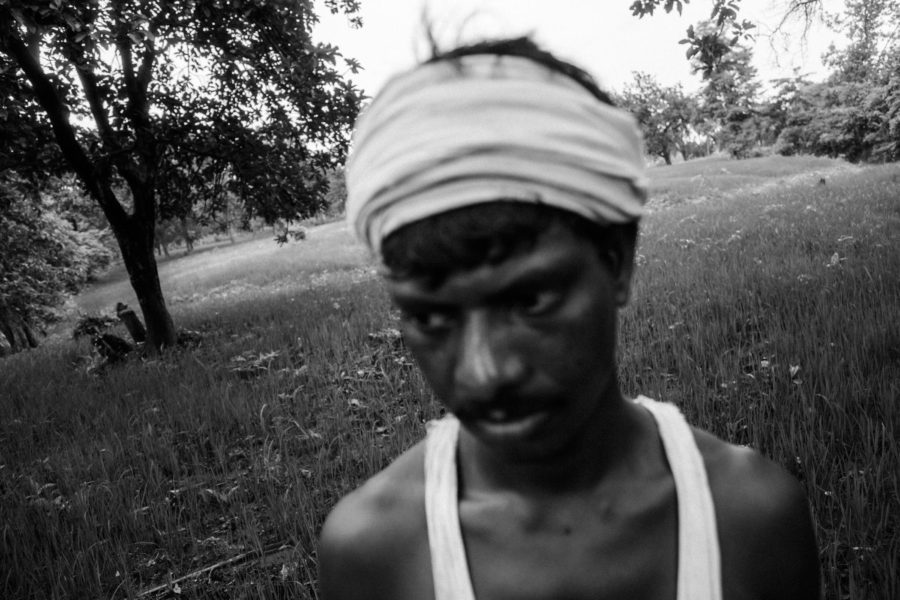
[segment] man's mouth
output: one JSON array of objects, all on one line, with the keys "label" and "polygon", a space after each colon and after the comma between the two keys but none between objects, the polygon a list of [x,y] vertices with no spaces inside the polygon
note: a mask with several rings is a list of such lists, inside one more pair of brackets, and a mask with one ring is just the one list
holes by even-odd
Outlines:
[{"label": "man's mouth", "polygon": [[507,421],[511,419],[511,414],[508,410],[500,408],[495,408],[488,411],[485,416],[488,421],[495,422],[502,422]]},{"label": "man's mouth", "polygon": [[499,440],[528,437],[545,422],[550,415],[550,411],[545,409],[524,410],[513,410],[501,407],[495,407],[483,412],[475,419],[477,428],[491,437]]}]

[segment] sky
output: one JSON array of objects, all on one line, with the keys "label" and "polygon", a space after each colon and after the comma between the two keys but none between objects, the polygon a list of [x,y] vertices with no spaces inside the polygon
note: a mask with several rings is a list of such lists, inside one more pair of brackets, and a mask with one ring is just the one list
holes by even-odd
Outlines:
[{"label": "sky", "polygon": [[[655,15],[641,19],[632,16],[628,7],[632,0],[361,0],[362,27],[354,30],[343,15],[330,15],[319,0],[320,22],[314,32],[314,40],[336,44],[346,56],[359,60],[365,70],[352,78],[369,95],[376,93],[391,75],[414,65],[427,55],[423,32],[423,11],[426,6],[440,42],[448,47],[485,38],[528,34],[553,53],[586,69],[606,88],[619,91],[632,79],[632,71],[652,73],[663,85],[682,84],[687,91],[695,91],[702,85],[699,76],[691,74],[689,63],[684,54],[686,47],[678,44],[688,26],[708,18],[712,0],[692,0],[680,15],[659,10]],[[803,36],[801,23],[793,22],[775,37],[773,33],[783,14],[784,0],[742,0],[741,17],[757,24],[754,57],[761,81],[792,75],[794,67],[818,80],[826,74],[820,58],[833,40],[840,47],[841,37],[818,22]],[[826,11],[839,12],[843,6],[843,0],[823,0]]]}]

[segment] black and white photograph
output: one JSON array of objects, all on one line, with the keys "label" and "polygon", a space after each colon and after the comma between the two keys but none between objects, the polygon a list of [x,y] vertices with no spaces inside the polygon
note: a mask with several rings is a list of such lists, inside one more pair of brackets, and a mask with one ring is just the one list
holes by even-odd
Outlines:
[{"label": "black and white photograph", "polygon": [[900,600],[900,0],[0,0],[0,599],[580,600]]}]

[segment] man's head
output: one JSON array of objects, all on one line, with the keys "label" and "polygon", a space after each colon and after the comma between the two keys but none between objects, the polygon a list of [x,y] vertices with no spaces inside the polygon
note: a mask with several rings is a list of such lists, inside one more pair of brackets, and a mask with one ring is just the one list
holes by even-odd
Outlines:
[{"label": "man's head", "polygon": [[453,50],[390,82],[361,118],[348,168],[348,220],[386,265],[389,291],[402,313],[405,339],[437,394],[478,438],[505,451],[532,456],[557,451],[587,418],[601,396],[619,393],[615,380],[615,313],[628,299],[638,220],[645,194],[642,151],[637,126],[629,115],[615,109],[586,73],[538,49],[529,40],[511,40]]}]

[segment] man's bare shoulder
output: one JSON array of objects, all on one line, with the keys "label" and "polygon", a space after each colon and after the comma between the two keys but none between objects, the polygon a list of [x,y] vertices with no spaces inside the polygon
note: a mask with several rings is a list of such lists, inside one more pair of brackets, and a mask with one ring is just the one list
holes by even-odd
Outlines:
[{"label": "man's bare shoulder", "polygon": [[427,549],[427,536],[424,509],[424,487],[423,444],[420,443],[401,455],[385,469],[343,498],[333,509],[324,523],[320,537],[318,549],[320,585],[323,597],[329,599],[376,598],[396,598],[404,595],[399,588],[410,585],[409,579],[403,572],[422,559],[423,549]]},{"label": "man's bare shoulder", "polygon": [[735,589],[734,595],[773,598],[816,599],[820,597],[820,578],[817,546],[807,500],[799,482],[782,468],[752,449],[729,444],[704,431],[695,429],[695,439],[703,457],[714,501],[722,556],[723,583],[726,590]]}]

